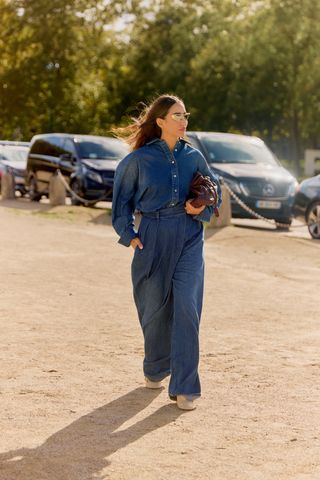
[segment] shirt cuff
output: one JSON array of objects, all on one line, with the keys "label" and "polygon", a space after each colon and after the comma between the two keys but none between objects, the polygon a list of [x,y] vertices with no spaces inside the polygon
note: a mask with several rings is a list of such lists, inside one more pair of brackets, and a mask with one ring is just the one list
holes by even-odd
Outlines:
[{"label": "shirt cuff", "polygon": [[208,207],[208,206],[199,214],[194,216],[193,218],[200,221],[205,222],[210,222],[211,217],[213,213],[213,207]]},{"label": "shirt cuff", "polygon": [[132,229],[133,230],[128,230],[124,232],[122,236],[119,238],[118,243],[127,247],[129,247],[131,243],[132,240],[138,236],[136,232]]}]

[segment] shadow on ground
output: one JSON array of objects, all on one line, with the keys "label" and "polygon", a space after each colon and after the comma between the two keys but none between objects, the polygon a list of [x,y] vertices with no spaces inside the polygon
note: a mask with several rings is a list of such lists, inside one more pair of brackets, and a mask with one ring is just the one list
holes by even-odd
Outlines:
[{"label": "shadow on ground", "polygon": [[32,212],[37,211],[48,211],[52,209],[53,207],[49,203],[37,202],[33,202],[28,199],[24,197],[20,198],[18,198],[11,200],[2,200],[1,198],[0,206],[6,208]]},{"label": "shadow on ground", "polygon": [[78,419],[63,429],[54,434],[38,447],[33,449],[24,448],[0,454],[0,463],[1,479],[12,480],[62,480],[85,480],[96,479],[99,473],[110,464],[109,456],[119,450],[136,441],[145,435],[174,421],[183,413],[174,403],[163,406],[147,417],[128,427],[123,430],[118,430],[120,426],[144,409],[158,396],[161,390],[150,390],[140,387]]},{"label": "shadow on ground", "polygon": [[1,200],[0,205],[2,207],[14,210],[15,213],[28,214],[44,218],[66,220],[72,222],[82,222],[103,225],[111,225],[111,204],[106,202],[102,202],[90,207],[70,205],[70,201],[68,198],[66,205],[53,206],[45,199],[38,202],[32,202],[27,198],[17,198],[13,200]]},{"label": "shadow on ground", "polygon": [[262,224],[256,225],[254,224],[254,220],[252,220],[252,224],[240,224],[235,222],[237,221],[233,221],[233,226],[237,228],[241,228],[246,229],[260,231],[264,231],[272,233],[287,231],[289,230],[287,229],[276,229],[278,228],[271,226],[273,225],[266,226],[260,225]]},{"label": "shadow on ground", "polygon": [[[101,225],[112,225],[111,216],[111,202],[100,202],[93,206],[89,207],[71,205],[69,197],[66,201],[66,205],[58,206],[52,206],[47,199],[42,199],[41,202],[32,202],[27,198],[23,197],[12,200],[0,200],[0,207],[2,207],[14,210],[16,214],[29,214],[44,218],[65,220],[69,222],[86,223]],[[271,234],[279,234],[287,236],[304,238],[308,240],[312,240],[306,226],[295,219],[289,231],[276,229],[275,225],[268,224],[260,220],[250,219],[232,219],[231,227],[250,230],[252,231],[267,232]],[[224,229],[230,227],[215,228],[205,227],[205,239],[207,240],[213,237]],[[138,228],[140,219],[138,213],[136,216],[136,225]],[[320,242],[316,239],[315,242]]]}]

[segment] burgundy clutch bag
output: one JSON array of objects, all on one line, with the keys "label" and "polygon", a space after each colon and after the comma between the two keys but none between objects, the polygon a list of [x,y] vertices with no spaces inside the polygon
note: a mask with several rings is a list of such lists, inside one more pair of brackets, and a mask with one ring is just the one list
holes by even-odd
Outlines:
[{"label": "burgundy clutch bag", "polygon": [[191,202],[192,206],[198,208],[204,205],[207,206],[213,206],[214,210],[215,216],[219,216],[218,210],[216,206],[218,201],[218,188],[216,184],[211,180],[209,176],[204,176],[197,172],[193,178],[190,187],[190,194]]}]

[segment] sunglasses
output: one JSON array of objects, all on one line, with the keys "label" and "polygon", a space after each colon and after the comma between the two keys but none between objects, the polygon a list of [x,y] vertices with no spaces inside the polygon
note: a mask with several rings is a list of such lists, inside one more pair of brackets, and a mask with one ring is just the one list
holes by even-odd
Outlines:
[{"label": "sunglasses", "polygon": [[171,116],[172,119],[176,121],[188,121],[190,114],[191,113],[173,113]]}]

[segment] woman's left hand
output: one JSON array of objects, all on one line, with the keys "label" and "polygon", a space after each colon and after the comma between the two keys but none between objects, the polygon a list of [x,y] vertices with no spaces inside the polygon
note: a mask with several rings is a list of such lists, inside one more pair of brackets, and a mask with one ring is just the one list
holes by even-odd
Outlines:
[{"label": "woman's left hand", "polygon": [[187,202],[186,200],[185,209],[187,214],[193,215],[197,215],[201,213],[205,208],[205,205],[202,206],[197,208],[193,206],[192,207],[191,201],[193,200],[188,200]]}]

